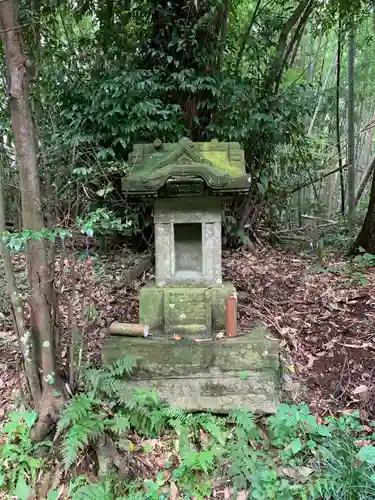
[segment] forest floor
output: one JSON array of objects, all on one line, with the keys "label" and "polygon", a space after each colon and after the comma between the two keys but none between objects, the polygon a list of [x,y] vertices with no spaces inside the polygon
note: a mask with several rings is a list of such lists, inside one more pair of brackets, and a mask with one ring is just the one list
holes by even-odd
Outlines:
[{"label": "forest floor", "polygon": [[[286,368],[303,386],[302,396],[319,415],[357,407],[375,417],[375,375],[374,371],[375,339],[375,267],[359,267],[340,261],[329,260],[319,265],[310,257],[267,248],[254,254],[245,249],[234,252],[224,252],[223,267],[224,278],[233,281],[238,292],[239,328],[245,328],[256,320],[260,320],[279,336],[290,361]],[[124,249],[117,253],[76,261],[73,285],[70,263],[61,259],[57,266],[57,286],[62,298],[60,303],[62,332],[60,340],[63,360],[67,362],[67,354],[65,333],[70,306],[76,322],[84,332],[85,355],[89,362],[100,362],[101,343],[106,334],[106,328],[113,321],[136,322],[138,314],[138,291],[152,276],[152,270],[124,287],[122,283],[127,272],[142,257]],[[12,327],[12,319],[6,299],[6,287],[4,281],[0,287],[0,386],[2,397],[0,403],[0,417],[18,401],[19,381],[15,374],[18,358],[17,340]],[[26,289],[26,274],[24,257],[19,256],[14,259],[16,273],[21,291]]]},{"label": "forest floor", "polygon": [[[356,265],[343,261],[328,260],[319,264],[311,257],[265,248],[254,254],[245,249],[234,252],[225,251],[223,261],[224,278],[234,282],[238,292],[239,328],[246,328],[257,319],[267,325],[272,333],[279,336],[287,359],[286,369],[291,378],[301,383],[302,391],[295,396],[309,403],[313,413],[320,416],[358,409],[365,420],[375,417],[375,267]],[[77,324],[83,332],[85,359],[92,363],[100,362],[101,344],[106,335],[107,326],[113,321],[136,322],[138,314],[138,291],[153,276],[151,271],[123,286],[124,276],[140,257],[127,250],[120,252],[76,261],[74,273],[68,261],[61,258],[57,263],[56,284],[61,297],[60,333],[61,354],[63,362],[67,363],[66,333],[70,308]],[[7,305],[4,278],[0,278],[0,391],[0,422],[7,412],[19,404],[20,381],[16,374],[19,357],[16,337],[13,330],[11,314]],[[26,290],[26,274],[24,257],[18,256],[13,260],[21,292]]]}]

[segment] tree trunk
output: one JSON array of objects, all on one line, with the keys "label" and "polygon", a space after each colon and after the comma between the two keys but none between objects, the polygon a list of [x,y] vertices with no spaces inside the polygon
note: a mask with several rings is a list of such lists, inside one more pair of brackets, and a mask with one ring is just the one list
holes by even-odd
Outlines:
[{"label": "tree trunk", "polygon": [[356,206],[357,206],[365,189],[367,184],[373,173],[375,168],[375,153],[371,158],[370,162],[367,166],[359,185],[358,189],[356,190],[355,197],[355,202]]},{"label": "tree trunk", "polygon": [[[0,26],[8,79],[8,90],[13,134],[15,143],[16,159],[19,168],[22,209],[23,230],[31,233],[39,233],[45,229],[41,203],[40,182],[34,128],[29,98],[29,89],[33,74],[33,67],[24,52],[21,32],[19,25],[17,0],[2,0],[0,4]],[[60,398],[61,384],[56,368],[52,315],[52,281],[48,263],[45,239],[29,239],[26,243],[26,252],[28,267],[29,296],[31,312],[31,326],[33,345],[33,359],[40,375],[41,399],[35,402],[40,411],[40,423],[51,423],[56,417],[56,407]]]},{"label": "tree trunk", "polygon": [[348,53],[348,183],[347,181],[348,189],[347,188],[348,196],[348,211],[349,223],[352,228],[354,224],[355,208],[355,135],[354,112],[354,83],[355,77],[354,73],[355,61],[355,34],[354,21],[352,21],[350,29]]},{"label": "tree trunk", "polygon": [[375,255],[375,174],[373,174],[372,184],[368,209],[362,228],[358,236],[354,246],[354,251],[360,248],[364,248],[368,252]]},{"label": "tree trunk", "polygon": [[336,136],[338,159],[339,164],[340,168],[340,188],[341,210],[341,214],[345,216],[345,192],[344,175],[342,167],[341,135],[340,134],[340,87],[341,65],[341,39],[342,35],[341,30],[342,30],[341,21],[341,12],[339,12],[339,20],[337,40],[337,56],[336,79]]},{"label": "tree trunk", "polygon": [[[20,294],[17,286],[11,259],[10,250],[4,241],[0,238],[0,253],[3,259],[4,268],[8,294],[10,299],[14,326],[17,336],[22,357],[23,365],[30,395],[34,401],[38,401],[41,396],[41,390],[37,368],[32,355],[32,339],[30,331],[27,329],[24,320],[24,310]],[[6,230],[5,197],[4,174],[5,152],[0,150],[0,232],[5,234]]]}]

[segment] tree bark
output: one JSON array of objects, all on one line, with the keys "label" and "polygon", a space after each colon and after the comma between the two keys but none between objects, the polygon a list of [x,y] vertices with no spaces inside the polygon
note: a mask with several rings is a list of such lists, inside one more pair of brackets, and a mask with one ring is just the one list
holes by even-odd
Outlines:
[{"label": "tree bark", "polygon": [[358,236],[353,249],[354,251],[360,248],[364,248],[368,253],[375,254],[375,174],[373,174],[372,184],[368,209],[362,228]]},{"label": "tree bark", "polygon": [[357,206],[359,202],[367,184],[373,173],[375,168],[375,153],[371,158],[370,162],[367,166],[359,185],[358,189],[356,190],[355,197],[355,202],[356,206]]},{"label": "tree bark", "polygon": [[[32,338],[31,333],[26,327],[24,319],[24,310],[20,294],[17,286],[11,259],[10,251],[5,242],[0,238],[0,253],[2,257],[7,285],[8,293],[10,300],[13,317],[14,326],[17,336],[22,357],[23,365],[31,398],[35,401],[39,401],[41,394],[41,390],[37,368],[32,352]],[[5,154],[0,154],[0,233],[6,233],[5,203],[4,198],[5,189],[4,184],[4,170]]]},{"label": "tree bark", "polygon": [[[20,177],[23,230],[38,233],[45,229],[41,203],[41,193],[35,135],[29,96],[29,88],[34,74],[32,66],[24,51],[21,31],[19,27],[17,0],[1,0],[0,5],[0,27],[8,79],[8,92],[16,156]],[[52,304],[52,279],[48,264],[46,244],[43,239],[29,239],[26,243],[26,252],[28,269],[29,297],[31,312],[31,326],[33,345],[33,352],[40,376],[41,398],[36,403],[40,410],[40,421],[50,421],[56,417],[55,411],[61,388],[60,379],[57,373],[55,355]]]},{"label": "tree bark", "polygon": [[347,181],[348,213],[348,217],[350,226],[353,227],[354,223],[355,209],[355,134],[354,111],[354,83],[355,77],[354,73],[355,59],[355,35],[354,20],[351,23],[349,38],[348,55],[348,177]]},{"label": "tree bark", "polygon": [[345,216],[345,192],[344,175],[342,165],[341,137],[340,132],[340,89],[341,67],[341,39],[342,35],[341,30],[342,30],[341,21],[341,12],[339,12],[339,19],[337,41],[337,54],[336,77],[336,136],[338,159],[339,164],[340,168],[340,190],[341,210],[341,214]]}]

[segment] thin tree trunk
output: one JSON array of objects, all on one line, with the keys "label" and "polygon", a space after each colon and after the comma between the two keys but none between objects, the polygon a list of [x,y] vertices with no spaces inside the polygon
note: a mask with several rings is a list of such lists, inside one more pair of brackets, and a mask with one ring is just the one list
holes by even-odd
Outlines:
[{"label": "thin tree trunk", "polygon": [[255,23],[256,17],[258,14],[260,7],[261,1],[263,0],[257,0],[257,3],[254,9],[248,28],[243,38],[239,52],[236,61],[234,74],[237,75],[238,73],[240,64],[250,35],[252,29]]},{"label": "thin tree trunk", "polygon": [[[35,233],[40,233],[45,227],[41,204],[40,182],[34,128],[29,96],[29,88],[34,72],[31,64],[24,52],[18,16],[18,0],[2,0],[0,4],[0,26],[2,33],[3,48],[8,76],[8,91],[16,157],[20,175],[23,229]],[[54,347],[52,301],[52,281],[47,256],[46,245],[44,239],[30,240],[26,244],[26,252],[28,267],[28,279],[30,291],[31,322],[33,342],[33,356],[37,355],[37,360],[41,381],[42,395],[40,401],[36,401],[40,411],[38,431],[36,437],[41,439],[48,430],[44,424],[52,425],[57,417],[57,409],[61,394],[61,382],[57,373]]]},{"label": "thin tree trunk", "polygon": [[[36,364],[32,352],[32,338],[30,330],[27,329],[24,320],[24,309],[22,304],[21,295],[18,290],[12,264],[10,251],[3,239],[0,239],[0,252],[2,256],[8,292],[10,299],[14,324],[23,361],[23,366],[31,397],[34,401],[38,401],[41,396],[41,388]],[[6,226],[4,178],[4,170],[5,154],[0,151],[0,233],[6,233]]]},{"label": "thin tree trunk", "polygon": [[348,51],[348,213],[350,226],[354,226],[355,206],[355,135],[354,112],[354,89],[355,73],[354,75],[355,67],[355,34],[354,21],[351,22]]},{"label": "thin tree trunk", "polygon": [[356,206],[357,206],[360,199],[369,180],[375,168],[375,154],[374,154],[371,159],[364,173],[355,195],[355,202]]},{"label": "thin tree trunk", "polygon": [[353,250],[354,252],[360,248],[364,248],[368,252],[375,255],[375,172],[373,175],[369,204],[367,213],[361,230],[354,245]]},{"label": "thin tree trunk", "polygon": [[340,188],[341,210],[341,214],[344,215],[345,213],[345,192],[344,175],[342,167],[343,164],[342,159],[341,143],[340,126],[340,87],[341,65],[341,13],[339,13],[339,22],[337,40],[337,54],[336,87],[336,140],[337,146],[338,160],[340,168],[339,174],[340,180]]},{"label": "thin tree trunk", "polygon": [[329,80],[333,72],[336,65],[337,58],[337,54],[335,54],[332,64],[327,74],[322,87],[318,101],[318,102],[315,108],[314,114],[310,123],[308,131],[307,134],[311,136],[314,125],[322,104],[323,100],[324,94],[328,86]]}]

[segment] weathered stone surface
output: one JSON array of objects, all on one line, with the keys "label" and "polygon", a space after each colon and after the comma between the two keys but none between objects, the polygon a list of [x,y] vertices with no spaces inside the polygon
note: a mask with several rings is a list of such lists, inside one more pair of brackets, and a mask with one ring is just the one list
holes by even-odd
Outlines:
[{"label": "weathered stone surface", "polygon": [[214,374],[235,371],[265,371],[274,372],[278,366],[278,343],[265,338],[265,330],[259,327],[251,330],[238,337],[225,338],[218,340],[208,340],[197,342],[191,339],[174,340],[170,338],[155,337],[139,338],[130,338],[111,336],[105,340],[103,348],[103,359],[104,363],[110,363],[127,355],[139,355],[141,359],[137,377],[172,377],[198,373]]},{"label": "weathered stone surface", "polygon": [[[221,238],[222,198],[247,193],[251,180],[245,169],[244,153],[239,144],[214,141],[207,143],[195,143],[184,137],[176,144],[164,144],[159,140],[147,145],[135,145],[129,157],[131,175],[123,181],[122,188],[131,196],[148,196],[154,200],[155,246],[155,284],[149,284],[140,291],[139,322],[150,327],[151,338],[126,338],[113,335],[106,339],[103,349],[103,362],[108,363],[130,354],[141,356],[142,360],[131,384],[148,388],[156,386],[163,397],[173,404],[189,410],[207,410],[225,411],[233,407],[244,407],[262,411],[272,411],[278,399],[279,367],[277,343],[267,340],[264,328],[256,328],[238,337],[212,341],[215,332],[225,331],[225,299],[237,293],[232,283],[222,283]],[[178,333],[183,339],[178,341],[172,337]]]},{"label": "weathered stone surface", "polygon": [[225,299],[231,296],[236,296],[236,290],[233,284],[229,282],[224,282],[222,287],[212,287],[211,291],[212,301],[212,327],[214,332],[218,331],[225,330]]},{"label": "weathered stone surface", "polygon": [[137,355],[141,357],[139,367],[129,384],[147,388],[157,387],[161,396],[172,404],[191,410],[213,409],[218,410],[227,410],[233,407],[245,407],[261,411],[272,411],[279,398],[279,367],[278,342],[266,338],[267,329],[259,327],[248,331],[237,337],[195,342],[189,339],[175,340],[163,338],[128,338],[112,336],[105,340],[103,351],[103,363],[110,363],[127,355]]},{"label": "weathered stone surface", "polygon": [[220,286],[222,282],[221,255],[221,200],[217,198],[208,198],[198,197],[194,198],[159,199],[155,201],[154,211],[155,231],[156,285],[161,286],[171,285],[178,286],[196,286],[201,285]]},{"label": "weathered stone surface", "polygon": [[244,153],[238,143],[221,143],[216,140],[206,143],[194,143],[187,138],[183,138],[177,143],[135,144],[129,157],[128,162],[132,170],[130,177],[123,180],[122,189],[129,194],[138,195],[163,196],[179,196],[196,194],[201,195],[205,193],[232,194],[246,192],[250,186],[250,179],[245,170]]},{"label": "weathered stone surface", "polygon": [[140,323],[147,325],[152,333],[181,333],[195,337],[200,334],[206,336],[213,331],[217,332],[225,329],[225,299],[236,293],[233,284],[225,282],[222,286],[209,288],[205,287],[187,287],[183,288],[171,287],[160,287],[154,286],[150,283],[140,291],[139,308],[139,315]]},{"label": "weathered stone surface", "polygon": [[158,331],[162,331],[164,327],[164,290],[161,288],[157,288],[150,282],[145,287],[140,290],[139,297],[139,322],[149,327],[151,332]]},{"label": "weathered stone surface", "polygon": [[193,331],[193,333],[208,332],[212,331],[212,311],[211,298],[207,294],[207,290],[203,288],[173,288],[164,290],[164,321],[165,319],[164,329],[166,333],[187,333]]},{"label": "weathered stone surface", "polygon": [[132,386],[144,390],[155,388],[162,399],[167,401],[169,405],[189,411],[210,411],[220,413],[225,413],[235,408],[246,408],[254,412],[265,413],[274,413],[280,401],[279,394],[273,377],[264,373],[248,373],[248,379],[241,380],[238,374],[232,375],[203,377],[198,374],[181,378],[138,380],[131,381]]}]

